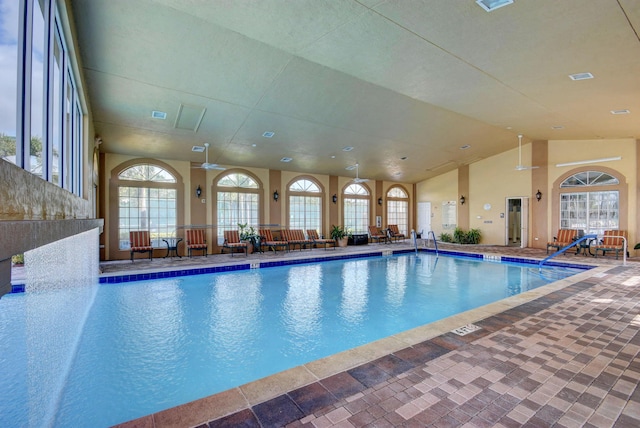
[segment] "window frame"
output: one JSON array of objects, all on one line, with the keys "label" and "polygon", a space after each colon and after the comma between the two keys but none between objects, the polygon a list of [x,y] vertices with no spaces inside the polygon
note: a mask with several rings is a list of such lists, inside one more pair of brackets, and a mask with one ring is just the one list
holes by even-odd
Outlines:
[{"label": "window frame", "polygon": [[[394,224],[398,225],[399,232],[409,237],[410,206],[410,198],[409,193],[402,185],[393,185],[386,191],[386,214],[387,224]],[[404,222],[399,220],[397,215],[392,217],[393,207],[401,204],[405,204],[405,217]],[[390,195],[394,190],[399,190],[405,195],[400,197]]]},{"label": "window frame", "polygon": [[[342,218],[344,227],[352,233],[355,234],[368,234],[368,226],[371,225],[372,212],[372,200],[373,194],[370,188],[365,183],[349,183],[342,188]],[[367,218],[365,223],[360,230],[357,219],[358,209],[365,202],[366,210],[360,210],[360,212],[366,212]],[[347,219],[347,204],[349,200],[352,200],[355,206],[356,213],[355,221],[353,222],[349,219]],[[348,193],[351,186],[358,186],[368,193],[366,194]]]},{"label": "window frame", "polygon": [[[324,187],[315,177],[304,175],[293,178],[287,185],[286,188],[286,198],[287,204],[286,208],[287,226],[291,229],[302,229],[306,234],[306,230],[315,229],[319,235],[323,235],[325,200],[326,195]],[[291,220],[293,213],[292,207],[295,207],[291,200],[293,197],[300,198],[304,198],[305,216],[304,226],[300,227],[293,225]],[[315,227],[311,225],[307,222],[308,216],[306,215],[307,199],[318,199],[318,211],[317,226]],[[303,180],[308,181],[319,190],[316,192],[293,190],[292,187]]]}]

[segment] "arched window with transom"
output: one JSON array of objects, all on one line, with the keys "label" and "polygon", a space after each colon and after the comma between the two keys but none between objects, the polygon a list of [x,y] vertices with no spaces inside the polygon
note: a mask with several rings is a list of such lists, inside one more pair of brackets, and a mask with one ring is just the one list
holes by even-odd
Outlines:
[{"label": "arched window with transom", "polygon": [[605,172],[589,170],[576,173],[565,179],[560,185],[560,228],[584,230],[585,234],[603,234],[605,230],[620,229],[620,193],[618,187],[620,183],[617,178]]},{"label": "arched window with transom", "polygon": [[322,235],[322,190],[319,184],[310,178],[299,178],[289,185],[288,192],[289,228],[292,229],[315,230]]},{"label": "arched window with transom", "polygon": [[368,227],[370,223],[370,191],[364,186],[360,184],[350,184],[343,190],[343,201],[344,207],[343,211],[344,221],[344,226],[353,233],[360,234],[364,234],[368,233]]},{"label": "arched window with transom", "polygon": [[144,230],[149,231],[153,247],[162,247],[162,238],[175,236],[178,220],[178,182],[174,174],[161,166],[148,163],[141,163],[125,167],[117,174],[116,179],[118,198],[118,246],[120,250],[125,250],[130,248],[129,235],[130,231]]},{"label": "arched window with transom", "polygon": [[388,190],[386,197],[387,199],[387,224],[394,224],[398,226],[399,232],[409,237],[408,228],[409,206],[409,197],[407,192],[399,186],[394,186]]},{"label": "arched window with transom", "polygon": [[261,186],[257,179],[244,172],[232,171],[224,174],[219,178],[215,184],[215,193],[217,197],[216,206],[216,213],[217,235],[218,244],[222,245],[224,241],[224,231],[229,230],[238,230],[238,224],[245,224],[257,228],[260,221],[260,204]]}]

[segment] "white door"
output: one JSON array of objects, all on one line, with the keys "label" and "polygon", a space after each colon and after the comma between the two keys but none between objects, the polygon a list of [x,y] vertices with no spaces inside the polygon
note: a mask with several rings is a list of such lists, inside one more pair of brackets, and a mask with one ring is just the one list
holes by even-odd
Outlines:
[{"label": "white door", "polygon": [[423,239],[427,238],[426,234],[431,230],[431,202],[418,202],[417,228],[416,233],[419,234],[421,233]]}]

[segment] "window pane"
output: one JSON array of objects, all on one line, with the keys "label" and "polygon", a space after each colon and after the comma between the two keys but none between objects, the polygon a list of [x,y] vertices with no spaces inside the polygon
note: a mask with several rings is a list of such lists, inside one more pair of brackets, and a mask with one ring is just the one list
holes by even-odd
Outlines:
[{"label": "window pane", "polygon": [[45,29],[43,7],[40,0],[32,0],[34,13],[33,18],[33,35],[31,57],[32,62],[31,79],[31,123],[30,130],[31,134],[29,156],[30,171],[35,174],[42,177],[44,166],[43,151],[44,129],[44,63]]},{"label": "window pane", "polygon": [[132,187],[120,186],[119,191],[119,249],[129,249],[129,230],[148,230],[154,247],[162,247],[162,238],[175,235],[177,224],[177,208],[177,189],[162,189],[162,193],[157,190],[144,187]]},{"label": "window pane", "polygon": [[584,230],[586,234],[595,234],[602,235],[606,229],[619,229],[619,191],[608,191],[606,192],[595,192],[567,193],[561,194],[560,207],[560,228],[566,228]]},{"label": "window pane", "polygon": [[18,46],[19,8],[19,2],[14,0],[0,0],[0,156],[4,159],[16,164],[16,128],[17,82]]},{"label": "window pane", "polygon": [[368,232],[369,218],[369,199],[345,198],[344,201],[344,226],[353,233],[363,234]]},{"label": "window pane", "polygon": [[52,93],[51,115],[52,133],[52,139],[51,143],[52,151],[52,155],[50,168],[51,180],[54,184],[61,185],[61,174],[62,172],[60,163],[63,155],[62,150],[62,124],[63,120],[62,111],[62,92],[63,88],[62,81],[63,76],[62,69],[62,48],[60,40],[56,29],[55,35],[53,59],[54,57],[53,72],[51,77]]},{"label": "window pane", "polygon": [[143,181],[147,181],[169,183],[175,183],[176,181],[175,177],[169,172],[162,168],[154,165],[142,164],[130,167],[121,172],[118,176],[120,180]]},{"label": "window pane", "polygon": [[217,216],[218,244],[221,245],[224,241],[224,231],[229,230],[238,230],[238,224],[240,223],[257,228],[259,223],[259,197],[257,193],[221,192],[217,192]]}]

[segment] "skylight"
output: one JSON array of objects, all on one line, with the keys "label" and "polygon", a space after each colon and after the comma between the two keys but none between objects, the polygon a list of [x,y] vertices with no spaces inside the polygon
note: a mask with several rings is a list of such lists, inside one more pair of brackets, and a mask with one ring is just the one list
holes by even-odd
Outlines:
[{"label": "skylight", "polygon": [[476,0],[476,3],[484,9],[485,11],[490,12],[495,10],[499,8],[513,3],[513,0]]}]

